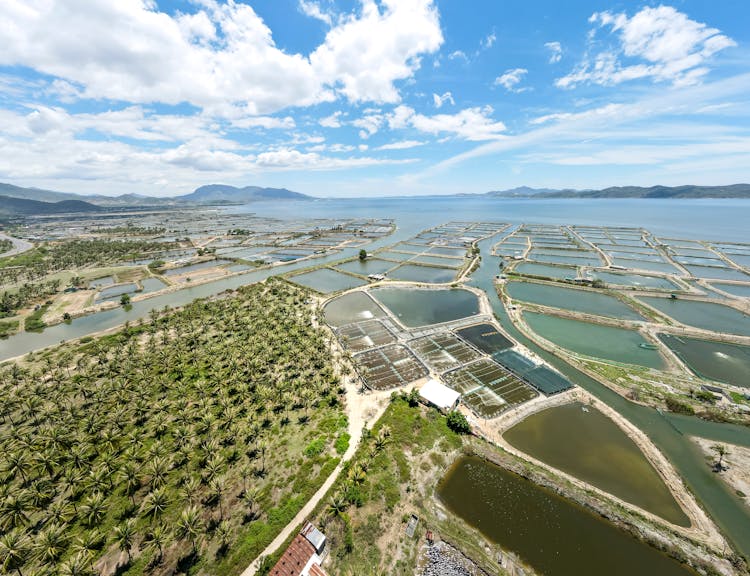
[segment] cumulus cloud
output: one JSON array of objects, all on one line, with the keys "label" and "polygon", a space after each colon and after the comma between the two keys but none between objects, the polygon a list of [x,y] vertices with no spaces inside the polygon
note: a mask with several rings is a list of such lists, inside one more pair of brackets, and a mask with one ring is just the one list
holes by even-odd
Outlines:
[{"label": "cumulus cloud", "polygon": [[495,79],[494,84],[499,85],[506,89],[508,91],[518,93],[528,90],[528,88],[523,87],[518,89],[517,86],[528,72],[528,70],[523,68],[516,68],[508,70],[503,74]]},{"label": "cumulus cloud", "polygon": [[342,125],[340,119],[343,113],[342,111],[338,111],[330,115],[319,119],[319,124],[324,127],[331,128],[338,128]]},{"label": "cumulus cloud", "polygon": [[553,64],[559,62],[562,58],[562,47],[560,42],[556,41],[544,43],[544,47],[547,48],[550,53],[549,59],[549,63]]},{"label": "cumulus cloud", "polygon": [[495,44],[496,40],[496,35],[494,31],[483,38],[480,43],[481,50],[486,50],[490,48]]},{"label": "cumulus cloud", "polygon": [[442,134],[450,134],[463,139],[473,141],[491,140],[501,138],[506,127],[502,122],[494,121],[491,117],[493,110],[490,106],[468,108],[454,114],[438,114],[430,116],[417,113],[410,107],[402,105],[395,108],[393,112],[384,117],[391,129],[413,128],[419,131],[435,135]]},{"label": "cumulus cloud", "polygon": [[151,0],[111,0],[56,2],[45,0],[6,0],[3,4],[3,41],[0,45],[0,66],[25,66],[66,82],[68,91],[83,98],[104,98],[135,103],[188,103],[203,108],[223,103],[239,103],[252,114],[266,114],[291,106],[306,106],[343,97],[351,101],[398,102],[399,96],[395,83],[410,78],[420,65],[420,56],[437,51],[443,42],[438,13],[432,0],[367,0],[356,13],[341,16],[327,33],[324,42],[308,55],[287,53],[276,46],[270,29],[250,5],[237,2],[220,3],[215,0],[201,0],[193,13],[171,15],[159,10]]},{"label": "cumulus cloud", "polygon": [[452,105],[455,105],[455,102],[451,92],[448,91],[440,95],[433,93],[433,101],[436,108],[441,108],[444,103],[448,102]]},{"label": "cumulus cloud", "polygon": [[[593,14],[588,21],[594,26],[590,38],[592,55],[587,56],[570,74],[556,80],[556,86],[563,88],[572,88],[580,84],[589,83],[609,86],[636,79],[649,78],[656,82],[669,82],[676,86],[696,84],[710,71],[708,64],[712,56],[722,50],[737,45],[733,40],[716,29],[691,19],[685,14],[672,7],[662,5],[657,7],[645,7],[630,18],[624,13],[598,12]],[[596,32],[602,29],[616,36],[614,45],[602,47],[596,42]]]}]

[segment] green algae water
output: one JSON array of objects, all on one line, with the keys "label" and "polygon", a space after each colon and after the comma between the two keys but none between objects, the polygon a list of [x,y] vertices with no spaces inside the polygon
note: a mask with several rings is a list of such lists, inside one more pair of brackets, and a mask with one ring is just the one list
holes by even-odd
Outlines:
[{"label": "green algae water", "polygon": [[442,480],[438,488],[438,496],[449,510],[477,529],[488,539],[517,554],[538,572],[547,576],[573,576],[603,574],[610,576],[654,575],[665,576],[695,576],[695,572],[580,506],[503,468],[475,457],[463,457],[456,462]]},{"label": "green algae water", "polygon": [[692,300],[674,299],[646,296],[640,296],[640,300],[667,315],[684,324],[702,329],[741,335],[750,336],[750,316],[734,308],[720,304]]},{"label": "green algae water", "polygon": [[479,313],[479,302],[477,296],[468,290],[460,289],[429,289],[385,287],[372,289],[370,293],[377,300],[387,308],[407,327],[415,327],[446,322],[472,316]]},{"label": "green algae water", "polygon": [[556,468],[680,526],[690,526],[689,520],[659,475],[634,442],[612,420],[596,409],[577,402],[541,411],[528,417],[503,434],[504,438],[516,448]]},{"label": "green algae water", "polygon": [[667,334],[659,334],[659,339],[667,345],[693,372],[702,377],[734,385],[739,387],[750,388],[750,346],[720,342]]},{"label": "green algae water", "polygon": [[657,350],[642,348],[641,344],[649,344],[637,331],[614,327],[599,325],[587,322],[532,312],[524,312],[523,316],[531,329],[544,339],[573,352],[601,359],[659,369],[666,365]]},{"label": "green algae water", "polygon": [[506,289],[511,298],[542,305],[613,318],[640,321],[644,319],[640,314],[618,299],[609,295],[592,291],[528,282],[508,282]]}]

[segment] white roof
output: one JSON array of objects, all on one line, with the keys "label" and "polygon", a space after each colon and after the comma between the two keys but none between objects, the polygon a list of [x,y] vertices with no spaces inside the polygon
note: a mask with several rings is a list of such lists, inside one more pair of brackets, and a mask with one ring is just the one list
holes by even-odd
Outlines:
[{"label": "white roof", "polygon": [[420,396],[428,402],[442,409],[452,408],[460,397],[459,393],[444,385],[434,379],[430,379],[420,390]]}]

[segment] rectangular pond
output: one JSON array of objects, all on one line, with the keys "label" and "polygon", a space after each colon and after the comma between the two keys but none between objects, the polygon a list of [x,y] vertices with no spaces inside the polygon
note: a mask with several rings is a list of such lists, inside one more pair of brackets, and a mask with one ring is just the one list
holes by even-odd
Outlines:
[{"label": "rectangular pond", "polygon": [[318,292],[325,294],[353,288],[366,285],[368,281],[327,268],[322,268],[288,278],[292,282],[310,288]]},{"label": "rectangular pond", "polygon": [[665,367],[664,361],[657,350],[641,347],[650,343],[636,331],[616,327],[600,325],[582,321],[531,312],[524,312],[523,317],[533,331],[543,338],[557,345],[577,353],[596,358],[622,363],[639,365],[649,368],[661,369]]},{"label": "rectangular pond", "polygon": [[750,284],[745,285],[739,284],[722,283],[718,282],[710,283],[713,287],[738,297],[745,298],[750,298]]},{"label": "rectangular pond", "polygon": [[437,495],[450,511],[478,530],[491,541],[517,554],[537,572],[549,576],[572,576],[605,574],[611,576],[655,575],[664,576],[695,576],[695,572],[647,544],[640,541],[594,513],[514,473],[474,456],[460,457],[437,486]]},{"label": "rectangular pond", "polygon": [[750,336],[750,316],[737,309],[721,304],[691,300],[664,298],[649,296],[640,296],[640,300],[681,323],[703,329],[718,332]]},{"label": "rectangular pond", "polygon": [[623,302],[613,296],[588,290],[584,290],[531,282],[514,282],[506,283],[506,290],[511,298],[537,304],[601,316],[637,321],[645,320],[640,314]]},{"label": "rectangular pond", "polygon": [[493,324],[482,323],[455,331],[459,336],[486,354],[492,354],[512,347],[514,343],[500,332]]},{"label": "rectangular pond", "polygon": [[744,388],[750,388],[750,381],[747,376],[750,372],[750,346],[720,342],[667,334],[659,334],[659,339],[665,344],[698,376]]},{"label": "rectangular pond", "polygon": [[439,289],[380,287],[373,288],[370,292],[373,297],[387,308],[398,318],[401,323],[410,328],[452,321],[479,314],[479,301],[476,295],[470,291],[462,289]]},{"label": "rectangular pond", "polygon": [[355,260],[338,265],[336,268],[344,271],[366,276],[373,274],[382,274],[398,265],[392,262],[375,258],[368,258],[364,260]]},{"label": "rectangular pond", "polygon": [[342,326],[348,324],[385,316],[383,309],[379,306],[364,291],[358,291],[340,296],[332,300],[326,304],[323,311],[326,322],[330,325],[336,327]]},{"label": "rectangular pond", "polygon": [[452,282],[455,278],[457,273],[456,269],[450,268],[443,268],[431,266],[424,266],[413,264],[404,264],[388,273],[390,279],[415,282],[434,283],[439,284]]},{"label": "rectangular pond", "polygon": [[558,279],[575,278],[577,275],[577,268],[566,266],[556,266],[524,262],[514,267],[514,272],[521,274]]},{"label": "rectangular pond", "polygon": [[678,290],[680,286],[666,278],[634,274],[614,273],[596,270],[591,272],[591,278],[600,280],[606,284],[610,284],[620,286],[629,286],[647,289],[672,290]]}]

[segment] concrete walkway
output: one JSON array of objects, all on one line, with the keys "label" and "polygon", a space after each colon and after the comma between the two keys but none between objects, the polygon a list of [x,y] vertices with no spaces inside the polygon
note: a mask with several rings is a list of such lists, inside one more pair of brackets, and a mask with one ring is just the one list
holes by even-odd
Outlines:
[{"label": "concrete walkway", "polygon": [[1,254],[0,253],[0,257],[7,257],[16,255],[24,252],[29,250],[33,248],[33,244],[27,241],[9,236],[3,233],[0,233],[0,240],[4,239],[9,240],[13,243],[14,247],[8,251]]}]

